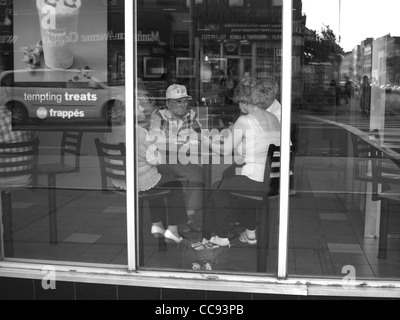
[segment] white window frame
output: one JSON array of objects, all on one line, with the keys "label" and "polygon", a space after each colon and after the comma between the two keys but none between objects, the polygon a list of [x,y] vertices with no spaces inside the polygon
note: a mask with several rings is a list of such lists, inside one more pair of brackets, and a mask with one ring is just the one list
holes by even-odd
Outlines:
[{"label": "white window frame", "polygon": [[[137,124],[135,120],[134,111],[137,104],[136,97],[137,85],[136,81],[137,77],[136,67],[134,63],[137,50],[137,43],[136,39],[137,29],[137,24],[136,20],[137,12],[137,6],[136,1],[125,0],[125,52],[126,76],[125,80],[126,118],[126,159],[127,191],[126,195],[127,207],[127,236],[128,270],[135,271],[138,265],[136,252],[139,250],[136,244],[137,234],[137,217],[136,213],[138,209],[137,197],[133,196],[136,194],[135,182],[136,172],[136,151],[137,141],[135,129]],[[129,90],[129,88],[134,88],[134,90]]]},{"label": "white window frame", "polygon": [[283,5],[282,30],[282,82],[281,86],[282,90],[282,103],[281,126],[281,170],[280,193],[280,214],[278,252],[278,277],[283,279],[287,277],[288,245],[289,211],[289,203],[290,157],[291,113],[291,102],[292,70],[292,53],[293,9],[293,0],[284,0]]}]

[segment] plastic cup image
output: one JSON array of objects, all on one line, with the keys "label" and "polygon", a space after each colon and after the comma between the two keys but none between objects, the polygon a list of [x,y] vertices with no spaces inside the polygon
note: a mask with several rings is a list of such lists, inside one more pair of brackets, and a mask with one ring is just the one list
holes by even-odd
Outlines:
[{"label": "plastic cup image", "polygon": [[38,11],[42,42],[43,47],[44,59],[46,66],[52,69],[59,70],[69,69],[73,64],[74,60],[74,54],[73,50],[74,44],[77,40],[77,31],[79,12],[81,5],[81,0],[36,0],[36,3]]}]

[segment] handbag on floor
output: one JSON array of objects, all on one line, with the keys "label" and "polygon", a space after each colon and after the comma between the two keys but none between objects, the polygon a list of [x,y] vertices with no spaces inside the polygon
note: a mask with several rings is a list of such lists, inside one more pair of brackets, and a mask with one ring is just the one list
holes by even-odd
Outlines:
[{"label": "handbag on floor", "polygon": [[207,248],[200,244],[189,244],[183,248],[182,257],[182,269],[188,269],[201,271],[202,270],[204,271],[221,270],[224,263],[226,263],[228,259],[229,247],[221,247]]}]

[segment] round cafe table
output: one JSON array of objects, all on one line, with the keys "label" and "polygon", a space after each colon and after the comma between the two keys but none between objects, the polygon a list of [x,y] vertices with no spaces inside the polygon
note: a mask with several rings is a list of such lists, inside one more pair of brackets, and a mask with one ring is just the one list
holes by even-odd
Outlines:
[{"label": "round cafe table", "polygon": [[184,143],[173,140],[168,141],[168,140],[161,141],[157,140],[155,143],[158,149],[160,162],[159,164],[165,165],[178,163],[185,164],[189,163],[193,164],[197,164],[202,167],[204,188],[203,191],[203,210],[202,221],[203,229],[204,231],[206,213],[205,212],[206,205],[208,201],[209,192],[212,188],[213,182],[213,165],[231,165],[234,160],[233,155],[226,157],[212,150],[209,145],[207,145],[200,140],[197,140]]}]

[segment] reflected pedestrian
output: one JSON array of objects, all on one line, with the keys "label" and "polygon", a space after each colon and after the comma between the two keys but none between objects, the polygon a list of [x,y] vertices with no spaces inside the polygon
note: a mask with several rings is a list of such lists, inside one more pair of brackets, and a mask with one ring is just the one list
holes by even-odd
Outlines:
[{"label": "reflected pedestrian", "polygon": [[360,107],[361,113],[367,117],[371,116],[370,115],[371,99],[371,87],[370,82],[368,76],[365,75],[363,78],[360,89],[360,93],[359,97],[360,103]]}]

